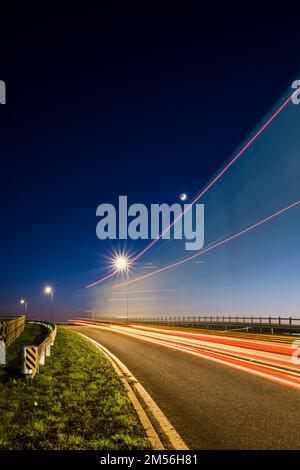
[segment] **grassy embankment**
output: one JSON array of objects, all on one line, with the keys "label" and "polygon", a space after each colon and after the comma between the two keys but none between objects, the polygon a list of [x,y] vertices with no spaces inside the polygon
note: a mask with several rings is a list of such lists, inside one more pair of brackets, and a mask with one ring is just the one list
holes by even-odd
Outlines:
[{"label": "grassy embankment", "polygon": [[90,449],[147,449],[149,445],[142,427],[126,392],[112,367],[105,357],[99,354],[96,348],[75,333],[60,328],[49,358],[34,379],[24,380],[20,375],[18,369],[24,344],[37,344],[43,339],[44,333],[42,328],[32,325],[26,325],[25,332],[8,350],[8,366],[0,366],[0,449],[55,449],[59,450]]}]

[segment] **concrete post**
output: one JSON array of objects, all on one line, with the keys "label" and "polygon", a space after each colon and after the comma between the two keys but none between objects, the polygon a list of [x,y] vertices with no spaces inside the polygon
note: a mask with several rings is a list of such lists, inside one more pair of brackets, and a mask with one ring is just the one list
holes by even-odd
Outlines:
[{"label": "concrete post", "polygon": [[5,342],[1,340],[0,343],[0,364],[5,365],[6,363],[6,347]]},{"label": "concrete post", "polygon": [[39,364],[42,365],[46,364],[45,363],[45,351],[41,354]]}]

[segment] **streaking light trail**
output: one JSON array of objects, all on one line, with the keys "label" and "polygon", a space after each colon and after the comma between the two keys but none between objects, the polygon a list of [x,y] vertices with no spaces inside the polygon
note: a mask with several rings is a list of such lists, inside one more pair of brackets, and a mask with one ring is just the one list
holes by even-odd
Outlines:
[{"label": "streaking light trail", "polygon": [[136,261],[154,245],[165,234],[181,219],[186,212],[190,210],[195,203],[221,178],[225,173],[242,155],[273,121],[289,103],[292,99],[295,94],[295,90],[292,94],[277,110],[266,122],[260,129],[248,142],[230,161],[216,176],[200,193],[180,215],[165,229],[162,232],[157,238],[153,240],[139,253],[133,258],[132,262]]},{"label": "streaking light trail", "polygon": [[83,326],[85,325],[95,329],[99,329],[123,335],[158,346],[167,348],[220,364],[247,373],[299,390],[300,390],[300,370],[299,365],[292,364],[290,359],[293,351],[292,344],[284,344],[273,341],[264,341],[245,338],[225,337],[218,335],[210,335],[202,333],[192,333],[184,331],[175,331],[132,324],[128,326],[115,325],[111,324],[109,327],[101,325],[90,324],[88,320],[79,320],[74,323]]},{"label": "streaking light trail", "polygon": [[[300,91],[294,90],[293,92],[265,123],[255,134],[242,148],[229,162],[212,180],[188,206],[175,218],[173,222],[162,231],[162,233],[153,240],[141,251],[134,257],[130,261],[131,264],[139,259],[156,243],[185,215],[198,201],[202,196],[206,194],[211,187],[225,174],[228,170],[244,153],[257,139],[264,131],[276,118],[286,107],[290,103],[293,98]],[[111,273],[95,282],[90,284],[86,286],[88,288],[93,287],[101,283],[115,275],[118,271],[112,271]]]},{"label": "streaking light trail", "polygon": [[282,209],[263,219],[248,227],[225,239],[217,243],[211,245],[197,253],[189,257],[183,259],[179,261],[156,270],[134,279],[117,284],[112,287],[122,287],[139,281],[155,275],[168,270],[189,262],[194,259],[206,253],[235,239],[253,230],[259,226],[277,217],[291,209],[296,206],[300,204],[300,200],[297,201]]}]

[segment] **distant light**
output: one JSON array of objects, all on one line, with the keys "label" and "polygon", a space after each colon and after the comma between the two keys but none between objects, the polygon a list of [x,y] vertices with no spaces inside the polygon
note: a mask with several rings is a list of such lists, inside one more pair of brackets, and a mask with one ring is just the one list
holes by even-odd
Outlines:
[{"label": "distant light", "polygon": [[181,201],[186,201],[187,199],[187,194],[185,193],[181,193],[179,197]]},{"label": "distant light", "polygon": [[25,304],[25,300],[23,299],[21,299],[20,302],[21,304]]},{"label": "distant light", "polygon": [[51,294],[53,292],[53,288],[50,286],[46,286],[44,289],[44,293],[47,294]]},{"label": "distant light", "polygon": [[113,261],[113,265],[116,271],[120,272],[125,271],[127,271],[129,268],[130,262],[128,257],[124,255],[119,255],[115,257]]}]

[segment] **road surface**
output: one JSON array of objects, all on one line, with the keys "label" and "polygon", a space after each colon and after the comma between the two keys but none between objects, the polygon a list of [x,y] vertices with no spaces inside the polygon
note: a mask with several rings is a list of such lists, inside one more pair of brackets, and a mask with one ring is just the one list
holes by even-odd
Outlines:
[{"label": "road surface", "polygon": [[[249,340],[245,343],[238,339],[218,336],[172,333],[149,328],[124,328],[120,327],[106,328],[87,326],[72,326],[71,328],[84,334],[104,345],[124,363],[152,396],[186,443],[192,449],[300,449],[300,367],[292,364],[290,358],[291,345]],[[246,364],[244,370],[240,364]]]}]

